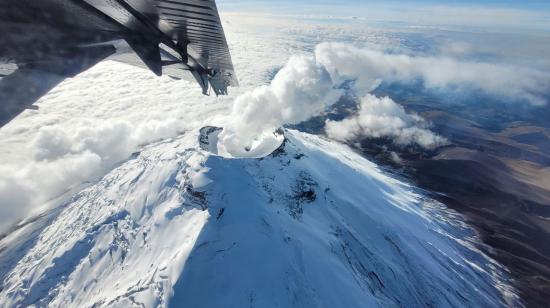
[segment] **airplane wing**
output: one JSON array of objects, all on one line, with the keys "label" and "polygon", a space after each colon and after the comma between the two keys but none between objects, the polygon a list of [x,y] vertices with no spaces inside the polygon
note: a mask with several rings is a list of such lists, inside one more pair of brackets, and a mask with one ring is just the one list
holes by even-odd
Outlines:
[{"label": "airplane wing", "polygon": [[207,96],[211,90],[217,95],[227,94],[227,87],[238,85],[227,43],[216,5],[215,0],[0,0],[0,128],[27,108],[33,108],[32,104],[65,78],[74,76],[107,58],[147,68],[159,76],[164,74],[176,78],[196,80]]}]

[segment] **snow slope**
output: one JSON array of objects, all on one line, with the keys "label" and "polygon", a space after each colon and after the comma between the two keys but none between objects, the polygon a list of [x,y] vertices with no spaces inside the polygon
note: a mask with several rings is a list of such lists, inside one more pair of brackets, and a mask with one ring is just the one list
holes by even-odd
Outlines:
[{"label": "snow slope", "polygon": [[504,268],[474,248],[476,237],[459,216],[421,195],[411,186],[386,174],[345,146],[315,136],[287,130],[284,146],[265,158],[233,159],[216,156],[199,148],[198,133],[188,132],[178,137],[150,145],[110,172],[98,182],[79,192],[59,210],[49,214],[48,219],[32,232],[23,228],[1,241],[0,250],[1,307],[45,306],[58,307],[243,307],[371,307],[375,306],[438,307],[476,306],[491,307],[513,304],[516,300],[515,291],[510,285]]}]

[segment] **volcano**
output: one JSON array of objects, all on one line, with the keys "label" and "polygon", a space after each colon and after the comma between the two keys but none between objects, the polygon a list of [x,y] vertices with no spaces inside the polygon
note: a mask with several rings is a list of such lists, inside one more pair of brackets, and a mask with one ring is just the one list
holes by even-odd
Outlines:
[{"label": "volcano", "polygon": [[102,178],[74,195],[70,201],[19,227],[2,240],[0,250],[0,307],[38,306],[67,307],[246,307],[333,307],[398,306],[419,307],[474,306],[493,307],[519,304],[507,270],[478,249],[479,241],[474,231],[467,226],[463,217],[424,195],[421,191],[395,175],[387,173],[346,146],[320,137],[292,130],[283,130],[284,142],[274,152],[259,158],[224,157],[213,153],[207,134],[217,131],[206,129],[148,145]]}]

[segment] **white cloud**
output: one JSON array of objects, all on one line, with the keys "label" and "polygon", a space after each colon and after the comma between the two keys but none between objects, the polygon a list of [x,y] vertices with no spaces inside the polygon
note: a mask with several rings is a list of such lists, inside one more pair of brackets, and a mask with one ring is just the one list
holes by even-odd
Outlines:
[{"label": "white cloud", "polygon": [[381,98],[368,94],[361,99],[360,106],[358,113],[341,121],[327,121],[325,129],[329,137],[343,141],[351,141],[363,137],[372,137],[376,138],[385,137],[391,138],[398,144],[404,145],[417,144],[425,148],[431,148],[446,143],[445,139],[431,132],[427,127],[427,124],[419,115],[406,113],[403,107],[388,97]]},{"label": "white cloud", "polygon": [[294,56],[277,74],[270,85],[262,86],[243,94],[236,99],[232,111],[224,125],[224,130],[220,136],[220,148],[235,156],[259,156],[254,147],[266,150],[266,142],[275,145],[272,133],[283,124],[296,124],[324,111],[326,107],[336,102],[341,94],[337,87],[346,81],[355,80],[353,88],[362,97],[359,113],[340,122],[328,121],[326,130],[329,136],[339,140],[348,141],[358,137],[388,137],[403,145],[417,144],[425,148],[430,148],[441,144],[446,141],[429,130],[427,123],[417,114],[409,114],[399,105],[389,98],[378,98],[368,93],[374,90],[382,83],[424,81],[425,86],[433,88],[457,89],[475,87],[495,95],[505,95],[519,99],[527,100],[533,104],[544,104],[544,98],[538,95],[539,88],[543,86],[536,77],[541,77],[539,73],[530,70],[486,63],[462,62],[449,58],[427,57],[418,57],[402,54],[387,54],[382,51],[355,47],[349,44],[331,43],[321,43],[315,49],[314,56]]},{"label": "white cloud", "polygon": [[[175,81],[167,77],[158,78],[146,70],[107,61],[76,77],[66,80],[38,102],[39,111],[29,110],[0,130],[0,233],[15,221],[25,217],[36,208],[74,186],[100,177],[112,167],[148,142],[175,136],[183,131],[195,132],[203,125],[225,125],[230,113],[234,119],[232,129],[241,132],[237,137],[245,143],[258,138],[254,135],[268,134],[283,123],[294,123],[308,118],[336,100],[334,88],[346,77],[357,78],[361,97],[383,81],[398,82],[427,77],[433,86],[476,83],[481,79],[488,89],[497,94],[534,95],[533,100],[539,99],[536,85],[548,86],[548,75],[517,67],[485,63],[462,62],[442,57],[422,58],[403,55],[388,55],[379,50],[359,49],[350,45],[324,44],[319,46],[314,55],[299,57],[277,77],[273,84],[254,90],[258,85],[268,82],[267,72],[287,61],[290,54],[302,53],[316,42],[328,39],[346,39],[351,41],[375,43],[382,47],[399,47],[400,37],[360,26],[312,23],[288,19],[262,17],[262,23],[256,14],[224,17],[226,32],[240,81],[241,87],[231,89],[231,97],[207,98],[201,95],[195,84],[184,81]],[[395,140],[414,140],[428,144],[431,136],[424,123],[412,121],[406,113],[398,114],[407,125],[394,131]],[[464,64],[476,69],[474,74],[469,74]],[[347,128],[341,132],[355,133],[359,131]],[[462,46],[454,46],[454,50],[460,54]],[[248,91],[243,97],[233,100],[240,94]],[[351,124],[356,118],[345,119]],[[449,80],[456,71],[461,73]],[[538,78],[538,82],[533,87],[533,80]]]},{"label": "white cloud", "polygon": [[[295,124],[321,112],[328,106],[336,102],[340,93],[336,88],[345,81],[354,80],[354,90],[362,97],[359,113],[340,122],[327,122],[327,133],[335,139],[348,140],[361,136],[393,138],[396,143],[406,145],[414,143],[427,148],[445,143],[444,139],[432,133],[420,116],[406,113],[404,109],[389,98],[378,98],[369,94],[382,83],[409,83],[421,80],[427,88],[457,91],[476,89],[511,100],[523,100],[535,105],[546,104],[544,94],[550,86],[550,74],[527,68],[499,64],[456,60],[449,57],[412,56],[405,54],[389,54],[377,49],[359,48],[349,44],[335,43],[323,43],[316,46],[314,56],[294,56],[277,74],[270,85],[262,86],[241,95],[235,101],[232,112],[228,117],[219,140],[222,149],[236,156],[258,156],[253,147],[265,149],[264,141],[274,144],[272,133],[283,124]],[[466,47],[457,45],[454,49],[462,53]]]},{"label": "white cloud", "polygon": [[[184,132],[192,134],[204,125],[215,124],[216,118],[230,112],[234,96],[226,97],[204,97],[195,82],[177,81],[167,77],[157,77],[147,70],[111,61],[104,61],[74,78],[68,78],[36,103],[40,110],[28,110],[0,130],[0,235],[20,220],[37,214],[51,206],[59,205],[59,200],[49,202],[58,197],[69,197],[71,189],[100,178],[115,166],[148,143],[176,136]],[[240,87],[230,89],[231,95],[236,95],[265,82],[265,72],[284,63],[288,53],[294,53],[302,46],[296,45],[291,49],[283,44],[289,38],[266,33],[250,31],[251,27],[242,27],[237,24],[226,26],[226,31],[233,53],[233,58],[240,80]],[[272,56],[265,58],[266,50],[273,52]]]},{"label": "white cloud", "polygon": [[496,96],[509,100],[524,100],[536,106],[541,106],[547,103],[544,95],[550,91],[550,74],[532,69],[510,65],[482,62],[460,61],[447,57],[439,57],[413,56],[402,54],[390,54],[377,50],[358,48],[348,44],[334,43],[324,43],[317,46],[315,55],[337,81],[356,79],[356,86],[362,91],[370,91],[378,86],[381,81],[389,83],[400,82],[404,83],[422,80],[426,87],[455,91],[460,90],[479,89]]},{"label": "white cloud", "polygon": [[94,153],[90,152],[75,154],[68,154],[59,159],[48,161],[33,161],[22,167],[16,166],[6,166],[0,169],[0,234],[12,227],[15,222],[29,212],[37,205],[42,205],[50,199],[54,198],[68,190],[73,186],[81,183],[95,176],[97,176],[102,164],[101,157]]},{"label": "white cloud", "polygon": [[312,116],[324,111],[326,107],[336,102],[341,95],[341,91],[334,89],[331,77],[324,67],[318,63],[314,57],[308,56],[292,56],[288,62],[277,74],[270,85],[262,86],[245,93],[235,99],[233,109],[224,126],[224,131],[219,135],[220,150],[238,157],[252,157],[262,155],[256,149],[265,149],[265,142],[273,143],[272,133],[285,124],[295,124],[308,119]]},{"label": "white cloud", "polygon": [[113,164],[125,158],[141,145],[177,135],[184,130],[183,123],[172,118],[168,118],[164,121],[150,120],[140,123],[133,123],[123,120],[85,122],[74,126],[69,132],[60,125],[47,126],[39,129],[35,137],[30,143],[29,149],[36,161],[45,161],[52,162],[73,155],[80,155],[86,153],[94,153],[106,164]]},{"label": "white cloud", "polygon": [[6,222],[0,221],[0,233],[12,226],[7,222],[25,213],[32,210],[34,206],[43,204],[50,199],[60,195],[69,190],[74,186],[100,176],[117,163],[129,157],[132,152],[138,149],[140,145],[174,136],[183,130],[181,122],[174,119],[168,119],[164,121],[149,120],[145,122],[134,124],[123,120],[84,122],[75,125],[69,131],[62,125],[45,126],[38,130],[34,139],[30,141],[27,150],[33,158],[24,165],[16,164],[2,168],[0,175],[0,215],[5,218]]},{"label": "white cloud", "polygon": [[0,167],[0,172],[3,174],[9,174],[12,176],[8,177],[4,176],[0,178],[0,234],[10,228],[15,221],[15,219],[23,217],[29,209],[31,202],[32,190],[14,179],[15,174],[13,169],[5,167]]}]

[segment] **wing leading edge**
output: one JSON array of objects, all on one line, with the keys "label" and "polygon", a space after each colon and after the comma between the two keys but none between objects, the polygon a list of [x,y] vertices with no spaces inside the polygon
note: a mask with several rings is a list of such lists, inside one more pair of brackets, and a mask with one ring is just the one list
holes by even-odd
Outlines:
[{"label": "wing leading edge", "polygon": [[227,87],[238,85],[224,32],[214,0],[4,0],[0,0],[0,74],[0,126],[4,125],[25,109],[32,108],[35,101],[64,79],[75,75],[108,57],[115,60],[147,68],[159,76],[164,74],[179,79],[194,78],[202,88],[203,94],[208,95],[211,89],[217,96],[227,94]]}]

